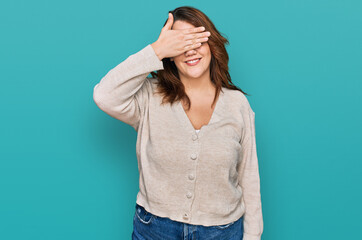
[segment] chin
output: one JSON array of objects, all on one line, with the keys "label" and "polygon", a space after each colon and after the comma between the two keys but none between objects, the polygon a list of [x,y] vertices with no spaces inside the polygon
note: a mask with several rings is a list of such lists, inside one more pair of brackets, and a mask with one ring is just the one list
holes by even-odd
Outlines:
[{"label": "chin", "polygon": [[203,73],[199,73],[201,74],[196,74],[190,75],[190,77],[195,78],[199,78],[203,76],[205,74]]},{"label": "chin", "polygon": [[205,72],[203,71],[204,72],[200,71],[196,71],[194,72],[187,72],[186,75],[187,77],[192,78],[198,78],[202,76]]}]

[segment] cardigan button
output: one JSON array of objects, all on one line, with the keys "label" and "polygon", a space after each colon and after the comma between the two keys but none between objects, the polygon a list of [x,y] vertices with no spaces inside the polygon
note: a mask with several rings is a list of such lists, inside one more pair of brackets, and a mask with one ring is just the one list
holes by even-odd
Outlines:
[{"label": "cardigan button", "polygon": [[190,180],[193,180],[194,179],[194,175],[192,174],[191,174],[188,176]]},{"label": "cardigan button", "polygon": [[197,157],[198,156],[194,153],[191,154],[191,159],[195,160]]},{"label": "cardigan button", "polygon": [[192,197],[192,193],[190,192],[188,192],[186,196],[188,197],[186,198],[191,198]]},{"label": "cardigan button", "polygon": [[184,219],[188,219],[188,214],[186,212],[183,216]]},{"label": "cardigan button", "polygon": [[197,140],[198,136],[195,134],[192,135],[192,140],[195,141]]}]

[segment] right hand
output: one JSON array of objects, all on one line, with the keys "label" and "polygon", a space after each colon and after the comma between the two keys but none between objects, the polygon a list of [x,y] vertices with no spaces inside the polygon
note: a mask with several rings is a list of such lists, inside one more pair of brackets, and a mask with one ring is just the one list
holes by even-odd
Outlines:
[{"label": "right hand", "polygon": [[199,27],[186,29],[174,30],[171,29],[173,22],[173,15],[169,12],[169,17],[165,25],[162,29],[157,41],[151,44],[155,52],[161,61],[164,57],[165,58],[177,56],[187,51],[200,47],[202,42],[208,41],[208,36],[210,36],[210,32],[202,32],[206,29],[203,27]]}]

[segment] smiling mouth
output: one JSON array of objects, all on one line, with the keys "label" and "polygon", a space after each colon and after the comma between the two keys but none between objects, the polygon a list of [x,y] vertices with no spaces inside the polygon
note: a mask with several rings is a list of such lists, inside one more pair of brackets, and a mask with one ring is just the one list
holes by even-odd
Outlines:
[{"label": "smiling mouth", "polygon": [[201,58],[199,58],[189,61],[185,61],[185,62],[188,66],[192,66],[196,65],[200,62]]}]

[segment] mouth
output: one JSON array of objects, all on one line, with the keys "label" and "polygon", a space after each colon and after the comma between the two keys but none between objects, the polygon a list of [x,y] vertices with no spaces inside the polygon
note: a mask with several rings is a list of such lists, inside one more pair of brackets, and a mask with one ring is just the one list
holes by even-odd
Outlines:
[{"label": "mouth", "polygon": [[201,58],[196,58],[194,59],[190,60],[192,61],[185,61],[185,63],[189,66],[195,66],[196,65],[200,62]]}]

